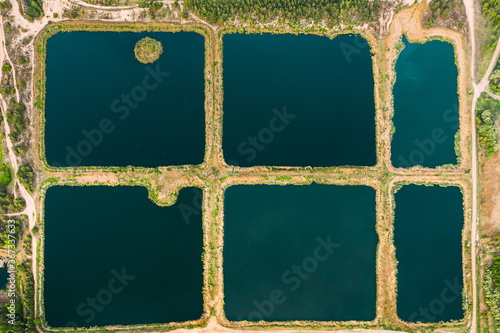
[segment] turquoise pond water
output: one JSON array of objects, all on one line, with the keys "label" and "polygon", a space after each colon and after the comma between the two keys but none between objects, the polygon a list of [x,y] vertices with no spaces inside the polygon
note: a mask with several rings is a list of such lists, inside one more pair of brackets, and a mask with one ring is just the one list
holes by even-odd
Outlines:
[{"label": "turquoise pond water", "polygon": [[224,88],[223,147],[225,161],[231,165],[248,166],[263,165],[320,167],[350,165],[376,165],[374,86],[370,48],[366,40],[357,35],[342,35],[333,39],[312,35],[230,34],[223,37],[223,84]]},{"label": "turquoise pond water", "polygon": [[[53,166],[135,166],[152,167],[202,163],[205,149],[204,70],[204,36],[191,32],[168,33],[152,32],[137,33],[127,32],[72,32],[56,34],[47,41],[47,50],[45,128],[46,161]],[[161,41],[164,52],[154,64],[142,64],[134,56],[135,43],[146,36]]]},{"label": "turquoise pond water", "polygon": [[324,321],[371,320],[375,319],[376,303],[376,279],[375,266],[378,237],[375,228],[375,189],[364,186],[338,186],[313,184],[306,186],[239,185],[226,188],[224,206],[224,273],[225,313],[228,319],[234,321],[247,320],[251,321],[314,320]]},{"label": "turquoise pond water", "polygon": [[457,163],[457,156],[455,152],[455,135],[459,127],[459,113],[457,87],[458,72],[454,60],[454,50],[452,45],[446,42],[432,41],[423,44],[409,43],[404,35],[403,40],[405,45],[396,62],[396,71],[397,75],[393,90],[394,100],[394,114],[393,119],[395,130],[392,141],[392,164],[397,167],[410,167],[416,165],[431,167]]},{"label": "turquoise pond water", "polygon": [[463,319],[462,300],[463,279],[462,262],[462,230],[464,221],[462,193],[458,187],[421,186],[409,185],[402,188],[395,195],[396,205],[395,212],[394,239],[398,264],[397,281],[398,285],[397,308],[399,317],[405,321],[416,322],[435,322]]},{"label": "turquoise pond water", "polygon": [[199,319],[203,313],[203,266],[202,262],[203,240],[201,213],[186,216],[180,206],[196,208],[193,203],[201,199],[199,190],[191,188],[182,189],[175,205],[168,207],[159,207],[149,199],[147,190],[142,187],[91,187],[53,187],[48,189],[45,202],[44,304],[46,320],[51,327],[72,326],[84,327],[122,324],[120,325],[178,322]]}]

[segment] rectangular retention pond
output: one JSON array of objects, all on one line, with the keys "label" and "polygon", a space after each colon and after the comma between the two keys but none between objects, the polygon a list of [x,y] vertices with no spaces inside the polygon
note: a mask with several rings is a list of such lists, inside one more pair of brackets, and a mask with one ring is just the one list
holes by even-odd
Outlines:
[{"label": "rectangular retention pond", "polygon": [[397,313],[402,320],[412,322],[436,322],[463,319],[462,300],[463,279],[462,266],[462,230],[464,221],[462,193],[458,187],[421,186],[409,185],[401,188],[395,195],[395,210],[394,239],[398,264],[397,283],[398,287],[397,306]]},{"label": "rectangular retention pond", "polygon": [[455,136],[459,127],[459,111],[457,87],[458,72],[455,64],[454,51],[453,47],[450,43],[438,41],[432,41],[421,44],[409,42],[403,34],[404,48],[401,52],[396,63],[396,81],[393,88],[394,102],[394,114],[393,119],[395,130],[392,141],[392,164],[396,167],[401,167],[405,168],[419,165],[432,168],[438,166],[457,163],[457,156],[455,150]]},{"label": "rectangular retention pond", "polygon": [[44,306],[47,323],[53,327],[75,326],[80,327],[180,322],[200,319],[203,313],[203,267],[202,263],[203,241],[201,214],[191,216],[188,224],[183,217],[180,205],[192,206],[196,192],[191,189],[182,189],[175,204],[169,207],[159,207],[148,198],[148,190],[142,187],[99,187],[53,187],[48,189],[45,202]]},{"label": "rectangular retention pond", "polygon": [[[134,166],[153,167],[173,165],[198,164],[203,162],[205,146],[204,87],[204,37],[194,32],[180,32],[176,33],[158,32],[137,33],[129,32],[72,32],[56,34],[47,41],[47,79],[46,83],[45,134],[46,158],[50,166]],[[136,42],[147,36],[161,42],[163,51],[159,59],[151,64],[143,64],[135,58],[134,49]]]},{"label": "rectangular retention pond", "polygon": [[224,272],[225,314],[230,321],[278,321],[301,320],[336,321],[359,320],[374,320],[376,313],[376,250],[378,239],[376,231],[375,189],[365,186],[341,186],[312,184],[307,186],[245,185],[232,186],[226,189],[224,203]]},{"label": "rectangular retention pond", "polygon": [[351,165],[368,166],[376,164],[374,85],[370,48],[366,40],[358,35],[339,35],[332,40],[324,36],[308,35],[260,35],[230,34],[223,37],[223,77],[224,91],[223,148],[225,161],[229,164],[247,167],[259,165],[284,166],[303,166],[322,167]]}]

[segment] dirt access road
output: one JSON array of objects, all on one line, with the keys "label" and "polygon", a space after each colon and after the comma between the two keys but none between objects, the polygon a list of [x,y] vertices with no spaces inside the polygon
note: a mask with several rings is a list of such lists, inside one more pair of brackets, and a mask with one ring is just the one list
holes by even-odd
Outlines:
[{"label": "dirt access road", "polygon": [[[500,53],[500,38],[492,59],[484,76],[477,85],[474,75],[475,71],[475,60],[474,56],[476,52],[475,37],[475,8],[473,0],[464,0],[470,32],[471,48],[471,76],[474,92],[471,108],[471,115],[472,145],[472,163],[471,167],[472,183],[472,226],[471,235],[472,243],[471,247],[472,259],[472,276],[477,276],[476,261],[476,242],[478,241],[477,228],[478,219],[477,210],[477,183],[478,179],[477,156],[478,156],[477,147],[475,119],[475,112],[477,100],[481,94],[486,91],[489,83],[488,79],[491,73],[494,68]],[[470,333],[476,333],[477,327],[477,277],[473,283],[473,305],[471,327]]]}]

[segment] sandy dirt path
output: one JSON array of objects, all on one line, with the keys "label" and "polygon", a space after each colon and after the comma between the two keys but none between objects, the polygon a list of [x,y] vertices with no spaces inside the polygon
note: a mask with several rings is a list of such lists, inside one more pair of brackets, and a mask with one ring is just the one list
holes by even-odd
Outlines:
[{"label": "sandy dirt path", "polygon": [[469,27],[471,44],[471,54],[470,58],[471,66],[471,70],[470,74],[474,89],[474,96],[471,108],[471,131],[472,143],[471,152],[472,162],[471,166],[472,182],[472,225],[471,229],[472,277],[472,294],[473,302],[471,326],[470,333],[476,333],[477,323],[477,286],[476,255],[477,227],[478,218],[477,217],[477,179],[478,175],[477,162],[477,145],[475,119],[475,107],[478,96],[474,78],[475,64],[475,21],[474,0],[464,0]]},{"label": "sandy dirt path", "polygon": [[126,6],[114,7],[97,5],[89,4],[83,1],[79,0],[70,0],[74,3],[80,6],[88,7],[97,9],[101,10],[110,11],[119,11],[123,10],[132,9],[139,7],[138,5],[130,6]]},{"label": "sandy dirt path", "polygon": [[500,101],[500,96],[496,95],[493,93],[488,89],[487,88],[487,92],[490,96],[492,98],[496,100]]},{"label": "sandy dirt path", "polygon": [[[471,169],[472,179],[472,222],[471,239],[473,240],[471,245],[472,261],[472,275],[477,277],[476,262],[476,242],[478,241],[477,228],[478,219],[477,210],[477,181],[478,177],[477,160],[477,145],[475,119],[475,112],[477,100],[482,92],[486,91],[489,81],[489,77],[494,68],[500,53],[500,39],[497,45],[496,49],[485,74],[478,84],[475,84],[476,81],[474,77],[475,69],[475,54],[476,50],[475,39],[475,12],[473,0],[464,0],[470,30],[471,48],[471,77],[474,90],[474,94],[471,106],[471,115],[472,145],[472,165]],[[471,327],[470,333],[475,333],[477,329],[477,278],[472,285],[473,293],[473,305]]]},{"label": "sandy dirt path", "polygon": [[[207,326],[202,328],[182,329],[176,329],[175,332],[180,333],[210,333],[214,332],[229,333],[243,332],[248,333],[259,333],[266,332],[270,333],[274,332],[285,333],[316,332],[323,333],[331,332],[333,330],[329,330],[291,329],[275,329],[277,330],[269,329],[255,330],[251,329],[231,328],[224,327],[220,325],[214,316],[208,322]],[[336,330],[332,332],[338,333],[399,333],[403,331],[376,330],[378,329],[354,329],[350,330]],[[98,331],[99,328],[95,329],[91,329],[88,331]],[[143,328],[147,326],[141,326],[138,328]]]},{"label": "sandy dirt path", "polygon": [[464,1],[469,28],[470,33],[472,50],[471,61],[471,75],[474,80],[474,75],[475,65],[474,61],[475,49],[475,17],[474,0],[464,0],[463,3]]},{"label": "sandy dirt path", "polygon": [[13,17],[14,24],[28,30],[25,34],[35,34],[39,32],[47,23],[47,19],[45,17],[41,20],[35,20],[34,22],[30,22],[21,15],[19,5],[16,0],[9,0],[12,5],[12,9],[9,11],[9,15]]},{"label": "sandy dirt path", "polygon": [[495,51],[489,65],[485,74],[481,80],[476,86],[475,84],[475,90],[478,90],[480,93],[485,91],[489,91],[489,78],[496,65],[498,59],[500,54],[500,39],[496,47]]},{"label": "sandy dirt path", "polygon": [[[477,146],[475,120],[475,114],[476,104],[479,97],[483,92],[488,92],[489,85],[489,77],[497,62],[500,52],[500,38],[499,40],[496,49],[485,74],[477,86],[473,79],[474,94],[471,107],[472,137],[472,168],[471,168],[473,192],[472,221],[471,239],[476,240],[471,242],[471,253],[476,254],[476,242],[479,241],[479,236],[477,232],[478,217],[477,212],[477,180],[478,176],[477,161]],[[475,333],[477,325],[477,318],[476,314],[477,310],[477,293],[476,289],[477,279],[476,277],[476,283],[473,283],[473,315],[471,333]],[[476,267],[476,256],[474,254],[472,263],[472,272],[473,276],[477,276]],[[474,62],[472,58],[471,64],[472,74],[474,67]],[[472,55],[474,53],[474,43],[472,43],[473,47]]]}]

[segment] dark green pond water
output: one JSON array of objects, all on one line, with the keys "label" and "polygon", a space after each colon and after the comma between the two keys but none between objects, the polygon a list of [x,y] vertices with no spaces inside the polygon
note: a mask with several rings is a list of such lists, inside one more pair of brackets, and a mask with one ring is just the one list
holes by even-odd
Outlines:
[{"label": "dark green pond water", "polygon": [[6,288],[7,283],[7,279],[9,276],[8,271],[6,266],[0,268],[0,290],[2,290]]},{"label": "dark green pond water", "polygon": [[[138,166],[151,167],[202,163],[205,149],[204,96],[204,36],[190,32],[168,33],[71,32],[56,34],[47,41],[46,126],[46,153],[48,163],[53,166]],[[135,43],[147,35],[163,44],[163,53],[155,63],[146,65],[135,59],[134,51]]]},{"label": "dark green pond water", "polygon": [[398,262],[398,295],[397,300],[398,316],[403,320],[413,322],[435,322],[463,319],[462,300],[463,279],[462,270],[462,256],[461,233],[463,226],[463,199],[459,187],[432,187],[409,185],[402,188],[395,195],[396,204],[395,213],[395,239],[396,255]]},{"label": "dark green pond water", "polygon": [[223,78],[224,90],[223,149],[227,164],[244,166],[265,165],[288,166],[308,166],[319,167],[349,165],[376,165],[374,87],[370,49],[363,37],[355,35],[343,35],[333,39],[312,35],[258,35],[231,34],[223,36]]},{"label": "dark green pond water", "polygon": [[193,188],[181,190],[176,205],[161,208],[149,200],[147,190],[142,187],[100,187],[53,187],[48,189],[45,204],[45,254],[44,287],[45,313],[48,324],[53,327],[70,326],[88,327],[93,326],[179,322],[199,319],[203,312],[203,299],[202,295],[203,279],[202,254],[203,240],[201,214],[193,214],[186,219],[185,211],[180,207],[192,207],[196,192]]},{"label": "dark green pond water", "polygon": [[395,131],[392,142],[392,164],[396,167],[410,167],[416,165],[421,165],[427,167],[434,167],[446,164],[457,164],[457,158],[454,148],[455,135],[459,127],[457,83],[458,72],[455,64],[453,46],[447,42],[431,41],[423,44],[411,43],[403,36],[405,47],[400,54],[396,63],[397,78],[393,89],[394,99],[394,113],[393,120],[395,127]]},{"label": "dark green pond water", "polygon": [[228,319],[234,321],[318,320],[323,321],[374,320],[376,312],[376,275],[375,268],[378,237],[375,230],[375,189],[363,186],[337,186],[313,184],[309,186],[278,186],[264,185],[246,186],[242,185],[229,187],[225,192],[224,259],[224,274],[225,312]]}]

